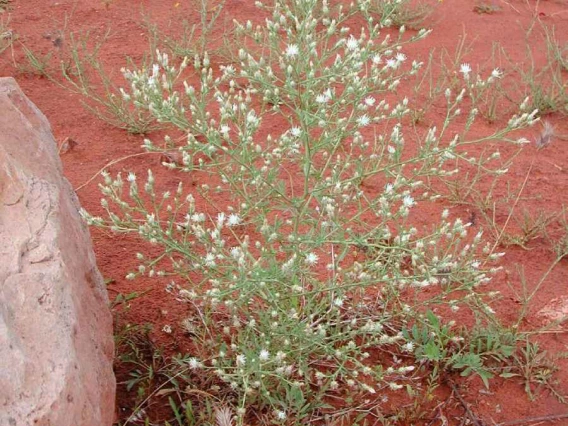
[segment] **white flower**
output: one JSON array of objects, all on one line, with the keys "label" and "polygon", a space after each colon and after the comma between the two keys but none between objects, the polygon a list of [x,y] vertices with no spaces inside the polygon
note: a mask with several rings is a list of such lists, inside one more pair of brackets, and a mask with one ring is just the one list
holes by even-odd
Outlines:
[{"label": "white flower", "polygon": [[408,195],[403,198],[403,205],[406,207],[411,207],[415,204],[414,199],[410,196]]},{"label": "white flower", "polygon": [[235,70],[234,66],[230,65],[223,67],[224,74],[228,76],[234,75],[236,71]]},{"label": "white flower", "polygon": [[224,126],[221,126],[220,132],[223,136],[227,136],[228,135],[230,131],[230,127],[226,125],[222,125]]},{"label": "white flower", "polygon": [[254,111],[253,112],[252,110],[247,113],[247,123],[250,124],[255,125],[259,123],[259,119],[256,115]]},{"label": "white flower", "polygon": [[214,267],[216,266],[215,259],[215,255],[212,253],[207,253],[206,257],[205,258],[205,265],[209,267]]},{"label": "white flower", "polygon": [[465,79],[469,78],[469,75],[472,70],[470,65],[467,63],[462,63],[460,67],[460,71],[464,76]]},{"label": "white flower", "polygon": [[241,223],[241,219],[239,215],[235,213],[233,213],[229,215],[227,222],[228,226],[235,226],[240,224]]},{"label": "white flower", "polygon": [[295,137],[299,137],[301,135],[302,131],[299,127],[293,127],[290,129],[290,133]]},{"label": "white flower", "polygon": [[331,100],[332,96],[332,93],[330,89],[328,89],[323,93],[321,94],[316,97],[316,103],[323,104],[327,103]]},{"label": "white flower", "polygon": [[381,55],[379,54],[375,54],[372,59],[373,64],[377,65],[381,63],[382,61]]},{"label": "white flower", "polygon": [[349,36],[351,37],[347,40],[346,45],[347,50],[352,50],[350,51],[357,49],[359,44],[357,39],[353,36]]},{"label": "white flower", "polygon": [[267,361],[269,359],[270,355],[268,350],[264,349],[260,351],[259,358],[262,361]]},{"label": "white flower", "polygon": [[297,45],[295,44],[290,44],[292,45],[288,45],[285,52],[286,56],[291,57],[297,56],[299,53],[299,49]]},{"label": "white flower", "polygon": [[246,363],[246,356],[242,354],[238,355],[237,354],[236,361],[237,366],[244,366]]},{"label": "white flower", "polygon": [[404,62],[406,59],[407,58],[406,55],[400,52],[396,54],[396,57],[395,57],[398,62]]},{"label": "white flower", "polygon": [[317,263],[319,259],[318,255],[312,252],[311,252],[306,255],[305,261],[308,265],[312,266],[316,264]]},{"label": "white flower", "polygon": [[498,68],[496,68],[492,71],[491,76],[494,78],[501,78],[503,74],[502,73]]},{"label": "white flower", "polygon": [[217,225],[220,227],[222,227],[224,223],[226,217],[225,213],[222,212],[217,215]]},{"label": "white flower", "polygon": [[333,304],[337,307],[339,307],[343,306],[343,299],[338,297],[333,300]]},{"label": "white flower", "polygon": [[372,106],[374,105],[376,101],[373,97],[370,96],[366,98],[365,99],[364,101],[367,106]]},{"label": "white flower", "polygon": [[402,350],[405,352],[412,353],[414,349],[414,343],[412,342],[408,342],[403,345],[402,346]]},{"label": "white flower", "polygon": [[287,417],[286,413],[283,411],[280,410],[276,412],[276,417],[280,420],[285,420]]},{"label": "white flower", "polygon": [[135,173],[131,172],[129,172],[127,177],[127,181],[132,183],[136,181],[136,177]]},{"label": "white flower", "polygon": [[358,117],[356,121],[357,121],[357,123],[360,127],[364,127],[370,124],[370,119],[365,113],[365,115]]},{"label": "white flower", "polygon": [[162,331],[168,334],[172,333],[172,329],[171,326],[166,324],[163,328]]},{"label": "white flower", "polygon": [[205,216],[203,213],[199,214],[200,213],[195,213],[190,216],[190,220],[193,222],[202,222],[205,220]]},{"label": "white flower", "polygon": [[398,64],[396,60],[394,59],[388,59],[386,64],[388,68],[392,68],[393,69],[397,68]]},{"label": "white flower", "polygon": [[201,363],[195,358],[193,357],[189,359],[188,363],[191,369],[194,370],[201,368]]},{"label": "white flower", "polygon": [[231,257],[232,257],[237,260],[241,258],[242,254],[240,247],[234,247],[230,249]]}]

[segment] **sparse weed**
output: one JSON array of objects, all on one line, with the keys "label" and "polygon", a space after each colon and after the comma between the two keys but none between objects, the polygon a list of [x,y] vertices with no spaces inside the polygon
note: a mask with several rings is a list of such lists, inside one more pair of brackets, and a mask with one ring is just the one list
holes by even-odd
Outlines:
[{"label": "sparse weed", "polygon": [[175,58],[182,58],[187,57],[192,58],[196,55],[202,56],[206,50],[210,54],[215,51],[220,51],[219,48],[211,48],[221,40],[228,36],[226,29],[220,33],[216,29],[216,24],[224,7],[226,0],[222,0],[211,6],[211,0],[192,0],[193,7],[199,11],[200,20],[200,24],[190,24],[187,20],[183,20],[181,24],[182,29],[181,33],[174,36],[163,35],[158,27],[146,18],[145,25],[151,37],[153,47],[162,46],[172,53]]},{"label": "sparse weed", "polygon": [[550,392],[563,404],[567,403],[566,397],[557,390],[557,384],[554,379],[554,373],[559,369],[545,351],[541,350],[537,343],[531,342],[527,338],[520,350],[514,357],[514,363],[511,369],[509,369],[508,374],[513,375],[517,374],[522,378],[525,387],[525,391],[532,401],[534,400],[539,392],[544,389]]},{"label": "sparse weed", "polygon": [[423,24],[432,13],[434,9],[433,5],[423,0],[418,2],[407,0],[372,0],[368,11],[379,16],[381,24],[387,26],[392,26],[396,28],[404,27],[412,29],[418,29],[423,27]]},{"label": "sparse weed", "polygon": [[148,112],[131,103],[114,81],[112,77],[104,68],[99,58],[99,53],[109,34],[108,33],[90,49],[88,43],[90,36],[88,32],[78,39],[73,34],[69,34],[68,40],[69,61],[61,64],[61,71],[65,80],[65,87],[83,96],[85,100],[83,103],[86,108],[97,117],[113,126],[123,129],[134,134],[144,134],[160,127]]},{"label": "sparse weed", "polygon": [[554,40],[552,32],[544,28],[546,48],[546,64],[538,66],[533,54],[536,42],[530,38],[533,34],[532,27],[527,31],[525,55],[527,60],[520,64],[510,58],[506,52],[501,48],[502,55],[508,60],[510,68],[520,77],[520,81],[507,95],[508,99],[517,104],[520,99],[516,98],[514,93],[522,93],[531,100],[531,108],[538,109],[540,116],[556,112],[564,115],[568,114],[568,80],[565,75],[564,64],[562,60],[562,50]]},{"label": "sparse weed", "polygon": [[50,65],[52,61],[53,52],[49,52],[44,55],[38,54],[34,52],[30,49],[24,45],[21,46],[23,50],[26,58],[27,64],[17,64],[18,71],[24,74],[28,74],[35,75],[46,78],[50,78],[51,74]]},{"label": "sparse weed", "polygon": [[556,31],[554,27],[542,26],[545,33],[548,56],[549,60],[556,62],[564,71],[568,71],[568,42],[563,45],[558,41],[556,35]]},{"label": "sparse weed", "polygon": [[568,221],[566,217],[566,212],[565,207],[560,215],[560,222],[562,229],[562,234],[553,244],[553,248],[554,252],[559,259],[562,259],[568,256]]},{"label": "sparse weed", "polygon": [[11,47],[13,53],[13,45],[15,40],[17,40],[17,35],[13,31],[13,30],[9,28],[9,19],[5,20],[0,15],[0,55],[5,51]]},{"label": "sparse weed", "polygon": [[[104,68],[99,58],[99,53],[109,35],[108,31],[105,36],[91,47],[89,46],[90,34],[87,33],[77,39],[73,33],[65,34],[61,33],[50,39],[55,49],[44,55],[38,54],[22,44],[27,64],[16,64],[20,72],[37,75],[48,79],[53,83],[67,90],[82,95],[85,108],[98,118],[111,125],[128,131],[134,134],[143,134],[161,127],[148,112],[137,107],[126,98],[111,76]],[[64,80],[59,79],[59,75],[63,76]]]},{"label": "sparse weed", "polygon": [[543,210],[540,210],[533,214],[524,208],[521,217],[513,216],[519,230],[519,233],[499,232],[501,235],[500,243],[506,246],[513,245],[517,245],[524,249],[528,249],[527,245],[533,240],[540,237],[543,238],[547,236],[547,227],[557,218],[558,214],[553,213],[549,213]]}]

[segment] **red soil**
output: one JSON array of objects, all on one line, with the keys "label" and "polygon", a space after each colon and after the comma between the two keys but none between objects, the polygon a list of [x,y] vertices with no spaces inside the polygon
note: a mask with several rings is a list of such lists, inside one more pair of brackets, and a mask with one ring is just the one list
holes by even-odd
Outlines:
[{"label": "red soil", "polygon": [[[56,139],[62,142],[67,136],[78,142],[78,146],[61,155],[66,175],[78,192],[82,205],[93,214],[101,214],[97,173],[111,161],[140,152],[143,137],[130,135],[97,119],[81,106],[81,96],[73,94],[43,78],[20,72],[13,64],[26,62],[19,41],[35,52],[65,55],[65,43],[62,48],[54,47],[53,36],[57,31],[90,32],[93,39],[100,38],[108,28],[111,34],[101,53],[103,64],[121,81],[119,69],[126,64],[126,55],[138,61],[148,49],[147,33],[142,26],[142,9],[149,20],[173,35],[180,33],[182,18],[197,23],[199,14],[184,1],[115,0],[106,5],[102,0],[14,0],[9,26],[18,37],[12,56],[7,50],[0,59],[0,76],[15,76],[24,91],[49,119]],[[460,36],[467,35],[466,44],[471,43],[471,52],[463,59],[474,67],[489,62],[492,42],[500,42],[514,61],[526,59],[524,34],[535,16],[546,24],[556,26],[557,36],[565,43],[568,39],[568,0],[495,2],[502,10],[492,14],[481,14],[474,11],[475,2],[467,0],[446,0],[438,6],[428,22],[434,30],[431,37],[404,50],[409,57],[426,61],[429,50],[445,48],[453,52]],[[147,247],[134,237],[114,235],[92,228],[92,235],[100,269],[105,277],[113,280],[108,286],[110,299],[137,291],[146,293],[130,303],[129,309],[117,308],[117,328],[129,324],[154,324],[150,337],[155,347],[166,346],[170,353],[188,350],[190,343],[176,327],[186,310],[165,291],[165,281],[141,279],[127,282],[125,274],[137,266],[136,251],[147,251]],[[557,138],[551,145],[537,153],[533,145],[525,147],[508,174],[496,187],[497,197],[506,195],[506,181],[515,191],[521,186],[530,170],[523,193],[522,205],[532,211],[559,212],[568,202],[568,141]],[[549,391],[541,390],[535,402],[529,402],[520,381],[495,379],[487,392],[477,379],[460,381],[462,395],[475,413],[489,425],[520,418],[568,413],[568,407],[559,403]],[[550,244],[542,237],[529,242],[528,251],[515,246],[503,248],[507,253],[502,262],[506,272],[491,285],[503,292],[503,299],[498,305],[498,313],[505,322],[513,321],[520,308],[518,297],[506,285],[508,280],[519,291],[519,279],[514,265],[522,265],[530,288],[536,283],[554,259]],[[543,323],[536,313],[554,298],[568,295],[568,260],[564,259],[551,273],[534,299],[524,328],[536,327]],[[126,159],[108,167],[110,173],[133,171],[142,177],[151,167],[163,189],[175,187],[178,178],[188,181],[188,176],[163,172],[157,155],[143,155]],[[251,0],[229,0],[220,22],[230,22],[230,18],[261,20]],[[568,351],[566,328],[556,327],[557,332],[540,335],[537,341],[552,355]],[[118,388],[117,408],[119,419],[124,421],[132,408],[133,397],[121,383]],[[453,217],[461,217],[467,222],[477,216],[475,228],[486,225],[473,208],[449,206]],[[562,358],[556,361],[559,393],[568,394],[568,363]],[[424,120],[425,124],[439,122],[445,110],[443,101],[431,107]],[[555,125],[558,135],[568,135],[568,119],[553,114],[545,117]],[[491,127],[480,118],[471,135],[485,134]],[[495,217],[501,227],[507,219],[507,211],[501,209]],[[128,372],[122,367],[117,370],[119,382],[126,381]],[[559,223],[553,222],[549,229],[553,237],[561,231]],[[433,212],[419,211],[419,220],[427,222]],[[533,140],[539,129],[531,129],[522,135]],[[536,48],[536,61],[544,61],[543,48]],[[173,334],[166,334],[161,330],[166,324],[173,325]],[[158,407],[147,412],[151,417],[160,418]],[[148,136],[157,142],[164,134],[155,133]],[[507,72],[507,62],[503,61],[501,68]],[[555,424],[568,424],[567,418]],[[460,424],[449,417],[449,424]]]}]

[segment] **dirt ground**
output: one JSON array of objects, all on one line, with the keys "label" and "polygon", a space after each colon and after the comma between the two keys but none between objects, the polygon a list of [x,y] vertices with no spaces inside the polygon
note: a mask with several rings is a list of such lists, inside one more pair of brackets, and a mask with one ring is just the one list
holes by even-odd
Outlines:
[{"label": "dirt ground", "polygon": [[[64,58],[67,53],[65,34],[89,31],[91,40],[99,39],[109,30],[109,36],[99,57],[117,82],[121,82],[120,68],[126,65],[127,56],[138,62],[149,49],[148,34],[143,24],[146,18],[173,36],[182,32],[182,20],[196,23],[200,17],[186,0],[15,0],[10,11],[3,14],[4,19],[10,16],[9,27],[17,38],[12,49],[5,51],[0,58],[0,76],[14,76],[27,95],[49,119],[56,141],[63,142],[67,137],[77,142],[76,147],[61,154],[66,176],[76,189],[82,205],[93,214],[101,214],[98,172],[105,168],[112,173],[134,171],[142,176],[151,167],[164,188],[175,186],[179,178],[187,180],[189,176],[161,171],[159,157],[152,155],[129,156],[143,152],[141,147],[144,137],[159,141],[165,133],[155,132],[145,136],[131,135],[96,118],[82,106],[81,96],[68,91],[45,78],[23,70],[18,64],[26,64],[21,44],[43,55],[51,53],[53,58]],[[494,0],[485,4],[499,8],[491,13],[483,13],[472,0],[443,0],[425,23],[435,30],[428,38],[404,50],[409,57],[426,61],[432,48],[439,52],[444,48],[453,53],[463,36],[470,51],[463,59],[474,67],[487,65],[490,61],[493,44],[499,41],[512,61],[520,64],[527,60],[525,38],[528,28],[536,21],[555,26],[557,37],[566,44],[568,40],[568,2],[564,0],[510,0]],[[92,235],[100,271],[109,281],[108,288],[110,299],[137,291],[147,293],[132,301],[128,310],[119,305],[116,312],[117,328],[129,324],[154,324],[150,336],[155,347],[164,346],[171,352],[183,351],[191,343],[176,331],[170,334],[161,331],[166,324],[178,324],[185,311],[165,290],[165,282],[158,280],[125,280],[126,273],[138,265],[134,254],[146,248],[134,237],[120,236],[92,229]],[[559,113],[552,113],[543,118],[553,123],[557,135],[549,146],[537,151],[535,144],[527,145],[516,159],[505,179],[500,180],[495,193],[503,198],[510,187],[517,191],[524,184],[521,203],[530,212],[559,213],[568,202],[568,141],[562,137],[568,134],[568,118]],[[468,406],[487,424],[545,424],[549,423],[505,423],[524,417],[564,415],[568,410],[548,389],[535,389],[536,399],[530,402],[521,380],[494,379],[488,391],[477,378],[460,383],[461,393]],[[520,288],[518,265],[522,265],[529,288],[537,283],[555,257],[548,239],[538,234],[523,247],[511,245],[501,247],[507,253],[501,263],[505,270],[491,285],[504,294],[496,309],[504,322],[513,321],[520,308],[520,300],[513,289]],[[520,327],[529,329],[541,327],[547,321],[539,312],[554,300],[568,297],[568,259],[564,259],[554,268],[531,303],[529,317]],[[560,325],[535,338],[555,361],[558,393],[568,395],[568,362],[560,355],[568,353],[567,326]],[[228,25],[232,19],[261,21],[252,0],[227,0],[219,25]],[[131,413],[133,397],[124,384],[129,372],[123,365],[118,367],[117,420],[122,421]],[[451,214],[479,227],[487,226],[473,206],[449,205]],[[483,134],[505,122],[506,110],[512,106],[504,102],[498,106],[505,111],[493,124],[481,119],[471,134]],[[444,102],[431,104],[426,113],[423,126],[443,120]],[[535,60],[539,65],[546,61],[540,32],[534,30]],[[562,232],[561,222],[557,219],[548,225],[549,235],[553,237]],[[445,422],[433,412],[431,425],[459,424],[450,418]],[[496,211],[495,220],[502,225],[507,221],[507,211]],[[499,65],[504,72],[512,71],[512,64],[501,57]],[[534,128],[521,135],[533,141],[541,129]],[[420,96],[409,93],[411,103],[420,104]],[[428,221],[429,211],[421,211],[419,220]],[[549,424],[568,425],[567,418]],[[514,232],[517,225],[511,223],[507,231]]]}]

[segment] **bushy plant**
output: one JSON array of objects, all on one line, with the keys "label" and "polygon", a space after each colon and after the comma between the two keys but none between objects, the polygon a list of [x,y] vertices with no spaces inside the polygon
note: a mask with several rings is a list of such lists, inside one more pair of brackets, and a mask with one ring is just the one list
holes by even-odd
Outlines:
[{"label": "bushy plant", "polygon": [[[139,253],[140,268],[127,276],[132,279],[142,275],[172,278],[167,290],[196,313],[182,325],[202,339],[194,352],[179,359],[195,375],[209,375],[229,389],[240,425],[251,411],[263,413],[270,421],[301,424],[318,413],[334,413],[329,397],[361,394],[378,400],[380,391],[412,388],[412,376],[427,362],[488,378],[483,353],[467,358],[469,347],[452,321],[452,312],[464,307],[482,324],[494,315],[483,289],[497,269],[490,264],[501,255],[483,242],[481,232],[468,236],[469,224],[450,219],[448,210],[440,210],[440,219],[428,226],[417,226],[411,215],[421,204],[434,203],[438,197],[425,189],[439,178],[457,175],[462,161],[493,174],[492,155],[478,159],[464,151],[464,147],[498,139],[520,144],[505,137],[508,132],[534,123],[535,111],[513,117],[505,127],[488,136],[469,140],[466,134],[475,121],[476,109],[463,113],[465,91],[446,91],[447,113],[445,121],[409,144],[403,131],[409,100],[398,98],[397,89],[406,76],[417,73],[422,65],[403,54],[403,46],[427,36],[425,29],[408,36],[404,28],[394,31],[379,24],[368,0],[360,0],[350,7],[331,7],[326,0],[276,0],[270,5],[256,3],[269,17],[264,26],[236,22],[236,34],[242,40],[238,64],[213,68],[207,53],[177,64],[160,51],[153,69],[124,72],[131,85],[124,98],[149,111],[160,122],[174,125],[187,134],[187,142],[177,146],[169,137],[163,147],[146,139],[145,149],[165,153],[163,166],[193,174],[202,184],[188,193],[182,182],[172,191],[160,191],[151,170],[142,184],[133,172],[124,177],[104,175],[102,207],[109,213],[106,219],[82,212],[89,223],[123,233],[134,233],[162,249],[157,258]],[[467,116],[461,133],[450,132],[449,125],[462,114]],[[357,32],[346,26],[354,16],[365,25]],[[437,306],[449,307],[445,316],[433,314]],[[429,338],[437,330],[451,337]],[[193,86],[185,80],[198,77],[199,83]],[[274,135],[272,122],[283,128]]]}]

